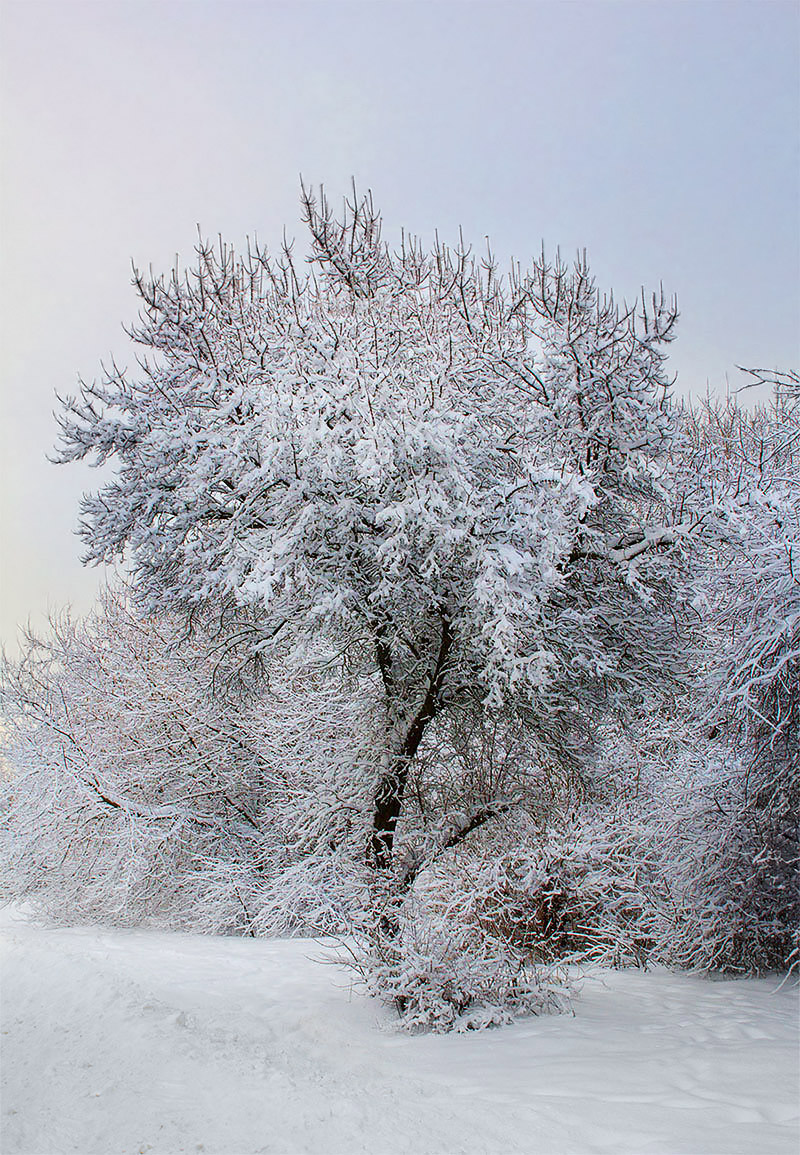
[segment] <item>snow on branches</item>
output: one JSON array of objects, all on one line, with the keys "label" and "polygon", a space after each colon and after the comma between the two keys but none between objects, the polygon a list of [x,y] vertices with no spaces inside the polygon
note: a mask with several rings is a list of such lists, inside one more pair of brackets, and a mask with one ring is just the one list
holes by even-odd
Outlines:
[{"label": "snow on branches", "polygon": [[123,591],[106,591],[97,610],[81,623],[64,616],[52,619],[48,638],[28,637],[19,661],[5,660],[0,668],[0,702],[4,722],[3,745],[10,772],[0,778],[2,887],[57,919],[101,920],[122,925],[145,924],[213,933],[341,932],[363,886],[363,851],[370,801],[357,771],[370,741],[370,702],[324,674],[310,661],[300,670],[275,657],[270,672],[270,690],[244,698],[222,692],[218,633],[198,627],[190,636],[174,618],[146,619],[134,611]]},{"label": "snow on branches", "polygon": [[84,502],[82,529],[90,560],[126,559],[133,583],[82,623],[56,618],[49,640],[29,638],[20,661],[2,665],[2,701],[10,774],[1,779],[3,885],[57,915],[238,933],[350,932],[351,962],[412,1028],[470,1029],[566,1005],[566,962],[657,963],[749,972],[797,964],[800,696],[800,431],[796,374],[777,374],[775,403],[748,412],[734,403],[676,412],[663,364],[676,313],[659,294],[630,308],[598,293],[582,257],[571,267],[541,258],[502,277],[491,258],[406,238],[391,252],[370,198],[352,200],[337,219],[326,200],[303,192],[310,260],[200,246],[194,271],[137,282],[143,313],[130,333],[143,352],[136,375],[114,370],[63,404],[60,461],[89,457],[116,465],[114,478]]},{"label": "snow on branches", "polygon": [[256,245],[239,257],[229,247],[200,245],[194,270],[153,279],[135,278],[143,309],[130,335],[145,352],[134,375],[116,369],[62,405],[60,461],[89,458],[116,463],[115,479],[84,501],[82,531],[90,561],[127,556],[137,599],[148,611],[173,613],[233,603],[253,616],[246,643],[252,655],[289,643],[297,651],[323,638],[344,668],[381,679],[387,724],[372,767],[373,825],[368,852],[376,867],[389,867],[410,766],[432,720],[450,709],[523,709],[544,742],[566,763],[580,765],[594,717],[669,674],[676,664],[670,609],[671,560],[689,525],[667,514],[669,482],[664,469],[674,425],[663,361],[677,313],[660,293],[627,307],[599,294],[583,257],[571,267],[541,258],[502,277],[490,255],[478,261],[465,246],[426,248],[407,236],[394,252],[381,239],[381,221],[369,198],[352,198],[337,219],[325,198],[303,190],[303,215],[311,237],[310,264],[301,268],[287,247],[276,259]]},{"label": "snow on branches", "polygon": [[702,949],[693,944],[687,955],[707,966],[752,970],[797,964],[797,928],[800,923],[800,548],[800,400],[795,373],[772,375],[776,390],[772,404],[748,411],[734,404],[707,407],[693,422],[694,463],[714,497],[715,539],[696,582],[695,602],[705,622],[700,646],[701,684],[707,705],[705,722],[727,747],[722,776],[717,776],[712,814],[717,834],[706,853],[704,870],[692,869],[694,887],[703,878],[706,902],[713,901],[714,913],[703,926]]}]

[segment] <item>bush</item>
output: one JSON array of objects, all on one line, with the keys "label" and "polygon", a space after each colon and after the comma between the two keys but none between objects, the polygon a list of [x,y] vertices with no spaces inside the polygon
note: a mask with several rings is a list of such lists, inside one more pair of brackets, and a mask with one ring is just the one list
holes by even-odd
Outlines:
[{"label": "bush", "polygon": [[642,965],[648,945],[641,936],[642,897],[625,872],[631,861],[608,840],[593,841],[600,827],[587,810],[582,816],[555,814],[545,830],[521,808],[510,815],[487,826],[422,870],[404,899],[390,883],[370,903],[377,916],[360,928],[355,964],[370,990],[396,1006],[402,1024],[410,1029],[474,1029],[510,1021],[519,1015],[559,1012],[570,1008],[573,968],[589,964]]},{"label": "bush", "polygon": [[5,895],[30,901],[49,918],[232,934],[263,934],[342,931],[363,887],[363,848],[368,830],[369,795],[353,772],[370,740],[368,686],[358,696],[324,671],[324,657],[299,669],[273,659],[266,687],[246,698],[224,693],[213,684],[226,672],[217,637],[199,627],[189,636],[175,621],[143,618],[131,608],[123,591],[108,592],[97,611],[82,622],[55,617],[49,638],[28,637],[19,661],[6,660],[0,669],[6,772],[0,779],[0,865]]},{"label": "bush", "polygon": [[352,962],[370,992],[396,1007],[401,1025],[408,1030],[467,1031],[507,1023],[520,1015],[558,1012],[568,1009],[570,988],[565,970],[536,963],[525,953],[487,930],[462,910],[453,908],[434,917],[426,904],[413,895],[406,900],[398,917],[397,907],[390,899],[378,918],[360,929]]}]

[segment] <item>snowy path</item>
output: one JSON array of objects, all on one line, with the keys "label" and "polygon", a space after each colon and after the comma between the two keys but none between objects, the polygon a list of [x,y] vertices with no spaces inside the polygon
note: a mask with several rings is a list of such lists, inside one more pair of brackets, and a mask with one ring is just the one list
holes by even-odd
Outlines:
[{"label": "snowy path", "polygon": [[539,1018],[480,1035],[407,1037],[394,1034],[382,1009],[350,989],[346,971],[318,963],[322,948],[312,942],[218,939],[158,933],[39,928],[6,910],[2,922],[2,1155],[172,1155],[179,1152],[236,1155],[263,1153],[334,1155],[529,1153],[714,1155],[794,1155],[798,1148],[797,990],[768,981],[708,982],[682,975],[613,973],[586,984],[575,1016]]}]

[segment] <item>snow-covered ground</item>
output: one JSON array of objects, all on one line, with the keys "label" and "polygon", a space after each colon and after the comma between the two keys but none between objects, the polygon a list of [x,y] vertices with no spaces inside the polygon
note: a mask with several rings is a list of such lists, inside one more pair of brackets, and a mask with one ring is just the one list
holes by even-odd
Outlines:
[{"label": "snow-covered ground", "polygon": [[481,1034],[409,1037],[392,1031],[390,1014],[350,987],[348,971],[319,961],[326,951],[316,942],[225,939],[135,931],[41,928],[10,908],[0,914],[2,929],[2,1153],[100,1155],[196,1153],[312,1152],[316,1155],[464,1153],[714,1153],[762,1155],[798,1151],[798,989],[772,981],[711,981],[665,973],[611,972],[586,982],[574,1016],[543,1017]]}]

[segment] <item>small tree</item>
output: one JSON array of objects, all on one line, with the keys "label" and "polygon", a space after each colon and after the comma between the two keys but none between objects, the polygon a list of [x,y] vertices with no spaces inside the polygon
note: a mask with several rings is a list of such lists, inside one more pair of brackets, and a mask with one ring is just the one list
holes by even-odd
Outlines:
[{"label": "small tree", "polygon": [[[369,775],[372,801],[367,857],[380,870],[390,869],[411,766],[436,725],[492,714],[522,717],[533,741],[570,774],[581,772],[595,721],[676,669],[670,583],[672,549],[687,527],[667,514],[666,454],[673,430],[662,346],[671,339],[677,311],[659,294],[630,308],[598,293],[583,256],[570,268],[544,256],[502,278],[490,254],[477,260],[464,245],[427,249],[408,236],[391,252],[370,198],[352,199],[337,221],[326,200],[303,190],[302,205],[311,240],[310,266],[304,271],[287,247],[276,260],[256,245],[240,258],[228,247],[199,246],[194,270],[153,279],[135,276],[143,311],[130,336],[146,353],[135,376],[116,369],[63,404],[60,460],[116,460],[117,477],[83,503],[82,532],[91,562],[127,555],[137,598],[150,612],[245,609],[248,621],[232,638],[250,659],[289,644],[297,651],[323,640],[340,666],[382,687],[382,734]],[[504,800],[494,798],[461,822],[462,835],[487,819]]]}]

